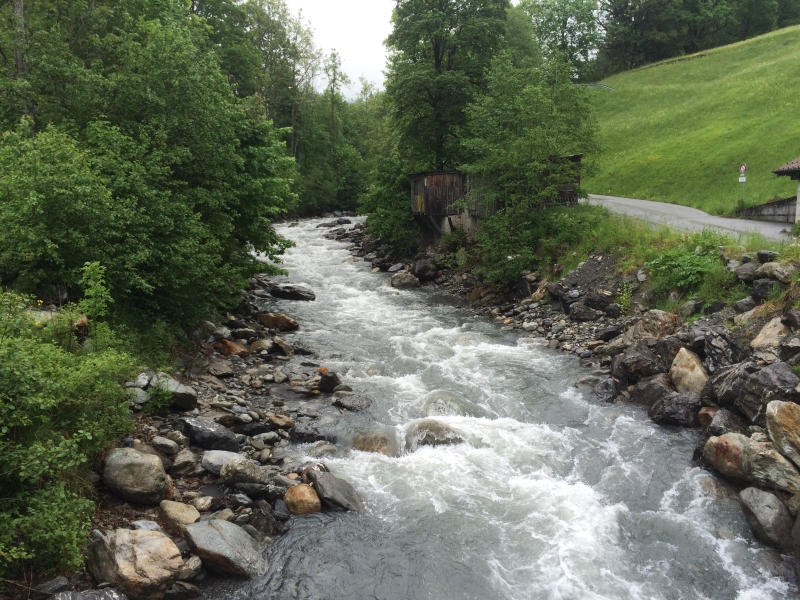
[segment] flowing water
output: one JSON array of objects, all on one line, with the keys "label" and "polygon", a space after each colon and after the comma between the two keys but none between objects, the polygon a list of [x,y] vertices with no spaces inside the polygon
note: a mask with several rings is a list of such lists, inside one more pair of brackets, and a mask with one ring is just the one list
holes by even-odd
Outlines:
[{"label": "flowing water", "polygon": [[[371,409],[338,425],[344,438],[361,429],[381,430],[393,436],[398,446],[393,456],[347,450],[325,461],[334,473],[352,483],[366,502],[366,514],[325,513],[293,519],[291,531],[266,550],[270,568],[264,577],[221,595],[239,599],[546,599],[643,598],[666,599],[725,598],[758,599],[796,597],[796,588],[760,570],[755,556],[763,549],[753,540],[734,497],[714,498],[708,472],[689,466],[698,432],[656,427],[638,407],[597,404],[571,385],[586,372],[574,358],[536,345],[518,343],[519,335],[461,309],[458,303],[429,288],[401,292],[381,285],[388,275],[369,273],[369,264],[343,262],[350,256],[344,244],[324,239],[314,220],[293,228],[282,228],[280,232],[298,243],[284,255],[291,282],[308,284],[317,294],[316,303],[276,301],[268,306],[297,317],[304,329],[291,340],[314,350],[323,364],[339,372],[354,390],[374,399]],[[466,441],[458,445],[415,446],[414,425],[432,415]]]}]

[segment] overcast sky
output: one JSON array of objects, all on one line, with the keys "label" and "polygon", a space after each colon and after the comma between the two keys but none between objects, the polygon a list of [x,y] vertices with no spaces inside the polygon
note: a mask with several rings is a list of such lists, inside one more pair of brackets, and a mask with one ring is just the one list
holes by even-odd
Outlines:
[{"label": "overcast sky", "polygon": [[338,51],[342,59],[344,69],[353,83],[345,95],[351,97],[357,94],[359,89],[358,78],[362,76],[382,87],[384,80],[383,72],[386,62],[386,50],[382,43],[391,31],[391,13],[395,4],[395,0],[286,0],[289,7],[295,14],[302,9],[304,20],[310,23],[314,33],[315,44],[327,54],[334,48]]}]

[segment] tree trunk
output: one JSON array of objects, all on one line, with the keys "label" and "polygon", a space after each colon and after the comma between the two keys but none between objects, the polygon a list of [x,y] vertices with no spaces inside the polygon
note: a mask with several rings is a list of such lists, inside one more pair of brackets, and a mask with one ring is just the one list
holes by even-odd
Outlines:
[{"label": "tree trunk", "polygon": [[17,77],[24,77],[27,73],[27,66],[25,60],[25,24],[23,0],[14,0],[13,5],[13,9],[15,24],[15,42],[14,53],[15,65],[17,73]]}]

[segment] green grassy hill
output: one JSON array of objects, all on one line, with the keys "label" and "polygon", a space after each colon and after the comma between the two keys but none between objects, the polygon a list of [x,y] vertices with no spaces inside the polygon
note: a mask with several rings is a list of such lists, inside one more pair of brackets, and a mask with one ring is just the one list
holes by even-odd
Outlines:
[{"label": "green grassy hill", "polygon": [[616,89],[590,88],[596,104],[603,153],[597,162],[597,173],[584,180],[587,192],[677,203],[697,207],[715,214],[726,214],[736,209],[741,197],[741,186],[738,182],[738,166],[747,162],[746,205],[756,204],[778,197],[794,196],[797,192],[796,182],[771,174],[774,169],[800,156],[800,25],[774,32],[746,41],[616,75],[601,83]]}]

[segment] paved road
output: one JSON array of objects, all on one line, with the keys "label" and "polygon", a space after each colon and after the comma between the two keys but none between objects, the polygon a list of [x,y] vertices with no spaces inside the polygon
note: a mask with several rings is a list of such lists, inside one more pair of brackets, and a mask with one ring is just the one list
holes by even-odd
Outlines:
[{"label": "paved road", "polygon": [[683,231],[699,231],[705,228],[715,228],[724,233],[737,235],[756,232],[769,239],[788,240],[788,235],[783,231],[791,229],[789,224],[740,219],[726,218],[710,215],[698,209],[672,204],[650,201],[591,194],[588,203],[604,206],[613,212],[627,215],[657,224],[666,224]]}]

